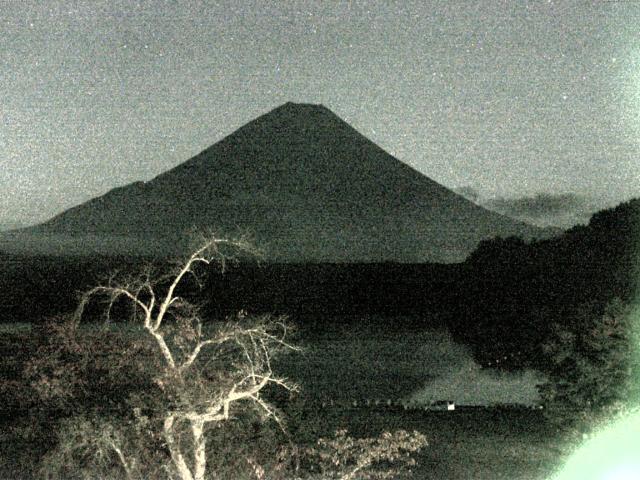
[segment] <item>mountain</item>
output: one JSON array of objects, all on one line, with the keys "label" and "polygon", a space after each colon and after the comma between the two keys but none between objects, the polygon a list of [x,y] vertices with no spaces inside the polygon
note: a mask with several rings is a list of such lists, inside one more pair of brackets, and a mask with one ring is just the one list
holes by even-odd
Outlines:
[{"label": "mountain", "polygon": [[489,211],[454,193],[393,157],[358,132],[322,105],[287,103],[252,121],[189,160],[147,182],[138,182],[112,190],[106,194],[70,209],[42,224],[13,234],[13,245],[19,237],[25,249],[45,245],[67,251],[170,253],[193,227],[208,227],[226,235],[247,231],[265,251],[268,260],[290,262],[314,261],[331,262],[454,262],[463,260],[481,240],[489,237],[517,235],[526,239],[549,236],[549,232]]}]

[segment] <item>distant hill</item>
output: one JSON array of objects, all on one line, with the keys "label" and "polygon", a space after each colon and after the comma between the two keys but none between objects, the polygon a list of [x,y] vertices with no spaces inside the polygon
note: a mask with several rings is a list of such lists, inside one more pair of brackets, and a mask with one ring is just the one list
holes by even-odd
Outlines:
[{"label": "distant hill", "polygon": [[78,253],[113,253],[170,254],[180,247],[188,229],[208,227],[226,235],[248,232],[267,253],[267,260],[285,262],[460,262],[485,238],[516,235],[526,239],[549,237],[554,232],[527,225],[478,206],[416,171],[387,153],[322,105],[286,103],[249,123],[189,160],[149,181],[130,184],[70,209],[42,224],[3,236],[0,248]]}]

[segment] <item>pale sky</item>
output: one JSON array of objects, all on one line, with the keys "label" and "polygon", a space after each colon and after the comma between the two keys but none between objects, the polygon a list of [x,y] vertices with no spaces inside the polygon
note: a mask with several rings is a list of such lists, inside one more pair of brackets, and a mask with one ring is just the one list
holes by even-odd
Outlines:
[{"label": "pale sky", "polygon": [[626,1],[407,1],[353,2],[287,1],[54,1],[3,0],[0,4],[0,136],[0,222],[37,222],[119,185],[150,178],[181,163],[254,118],[287,101],[324,104],[387,151],[448,188],[471,187],[484,196],[511,197],[571,193],[617,202],[640,194],[640,2]]}]

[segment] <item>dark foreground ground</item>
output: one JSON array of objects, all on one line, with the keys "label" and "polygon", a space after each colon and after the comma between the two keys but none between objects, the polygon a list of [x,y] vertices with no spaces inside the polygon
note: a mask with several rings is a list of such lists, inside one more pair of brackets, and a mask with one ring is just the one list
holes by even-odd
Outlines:
[{"label": "dark foreground ground", "polygon": [[546,427],[540,411],[489,408],[487,409],[459,410],[453,412],[391,411],[351,411],[344,415],[337,415],[334,421],[347,427],[357,435],[369,435],[396,429],[417,430],[427,436],[430,445],[417,456],[418,464],[410,478],[421,479],[527,480],[546,479],[552,474],[561,457],[560,441],[554,439]]},{"label": "dark foreground ground", "polygon": [[[535,411],[488,409],[448,412],[362,410],[323,412],[325,421],[316,433],[322,436],[329,435],[334,428],[347,427],[354,436],[368,436],[395,429],[416,430],[426,434],[430,445],[417,455],[418,464],[408,478],[442,480],[547,480],[563,457],[561,445],[545,428],[540,413]],[[1,429],[0,446],[0,479],[27,479],[33,476],[34,461],[44,448],[43,438],[19,438],[20,426],[28,424],[29,418],[4,418]]]},{"label": "dark foreground ground", "polygon": [[[299,379],[308,394],[314,384],[323,386],[322,395],[310,395],[315,400],[299,404],[295,414],[299,421],[292,423],[298,443],[311,442],[320,437],[330,437],[338,428],[345,428],[355,437],[366,437],[397,429],[416,430],[426,435],[430,445],[417,455],[418,464],[410,478],[442,480],[528,480],[547,479],[566,456],[565,445],[546,423],[540,410],[512,408],[460,408],[451,412],[439,412],[386,407],[341,407],[321,408],[317,400],[326,395],[338,397],[341,388],[343,401],[352,396],[363,398],[367,388],[375,399],[407,392],[420,385],[420,370],[428,370],[429,362],[417,359],[412,344],[425,344],[432,335],[428,332],[413,336],[395,335],[347,335],[342,332],[308,338],[304,373]],[[55,421],[35,405],[11,404],[10,399],[22,388],[19,371],[30,354],[28,329],[24,326],[22,332],[16,327],[2,333],[0,371],[3,387],[0,392],[0,479],[32,479],[39,459],[55,442]],[[364,361],[368,356],[377,356],[381,363],[376,366],[372,362],[354,363],[355,354]],[[293,356],[289,361],[299,366],[302,359]],[[392,364],[397,369],[395,379],[391,375]],[[295,371],[290,363],[288,370]]]}]

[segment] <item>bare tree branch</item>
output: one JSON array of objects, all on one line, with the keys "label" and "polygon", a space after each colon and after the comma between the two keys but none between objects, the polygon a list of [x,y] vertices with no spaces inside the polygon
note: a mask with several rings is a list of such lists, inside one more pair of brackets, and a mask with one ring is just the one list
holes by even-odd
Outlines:
[{"label": "bare tree branch", "polygon": [[[190,255],[177,264],[170,274],[154,277],[151,267],[147,266],[140,275],[126,278],[112,276],[104,283],[82,294],[74,319],[79,322],[87,305],[94,296],[106,296],[108,301],[105,315],[108,319],[116,302],[124,298],[134,307],[133,320],[139,320],[141,313],[144,330],[153,340],[165,363],[156,373],[155,382],[166,397],[166,410],[162,424],[162,435],[170,454],[172,469],[180,480],[203,480],[206,475],[206,453],[205,430],[209,424],[228,420],[234,404],[254,404],[281,424],[275,410],[259,395],[266,386],[272,384],[293,391],[297,386],[273,375],[271,357],[279,349],[298,350],[286,341],[288,330],[284,318],[261,317],[252,322],[240,315],[237,320],[214,326],[205,336],[199,308],[178,293],[188,275],[198,280],[196,269],[198,265],[207,266],[215,262],[223,268],[233,257],[225,252],[225,248],[251,252],[255,251],[244,239],[229,240],[210,235]],[[190,426],[190,441],[184,440],[185,430],[177,427],[184,425]],[[126,471],[128,466],[124,457],[118,455]]]}]

